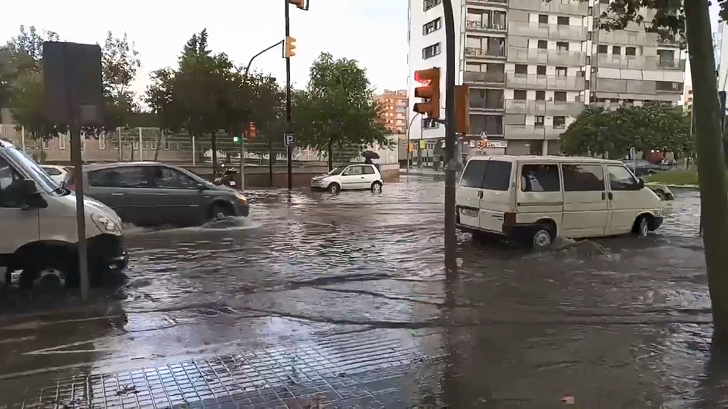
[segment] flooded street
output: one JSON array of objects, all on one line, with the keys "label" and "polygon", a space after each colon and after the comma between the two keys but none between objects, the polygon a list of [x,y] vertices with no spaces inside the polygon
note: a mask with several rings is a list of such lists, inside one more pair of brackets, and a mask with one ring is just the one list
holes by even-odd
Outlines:
[{"label": "flooded street", "polygon": [[[180,401],[165,392],[161,402],[148,393],[151,408],[216,399],[215,381],[229,393],[247,378],[259,397],[264,389],[276,391],[277,399],[310,381],[309,396],[322,389],[331,401],[349,402],[342,390],[362,389],[359,407],[409,407],[413,405],[500,408],[518,407],[559,408],[565,396],[573,397],[578,408],[717,407],[728,405],[728,368],[719,357],[709,360],[710,315],[701,239],[697,238],[699,222],[698,192],[677,190],[671,216],[657,233],[645,239],[627,237],[604,239],[540,255],[508,245],[473,242],[466,233],[459,236],[459,277],[449,280],[444,277],[442,225],[443,182],[429,177],[413,177],[384,187],[384,193],[345,192],[337,196],[302,191],[266,190],[248,192],[252,215],[246,220],[225,220],[198,228],[153,231],[130,228],[126,235],[131,259],[127,282],[91,307],[44,310],[44,314],[0,315],[0,406],[41,401],[53,408],[61,394],[61,379],[97,379],[78,383],[87,395],[103,393],[103,401],[115,399],[124,407],[142,407],[139,382],[154,386],[149,377],[168,373],[195,371],[200,377],[189,376],[189,393],[178,383]],[[129,373],[129,380],[120,375],[104,380],[102,374]],[[212,393],[194,392],[201,381]],[[249,405],[266,403],[246,396]],[[236,382],[222,380],[221,370]]]}]

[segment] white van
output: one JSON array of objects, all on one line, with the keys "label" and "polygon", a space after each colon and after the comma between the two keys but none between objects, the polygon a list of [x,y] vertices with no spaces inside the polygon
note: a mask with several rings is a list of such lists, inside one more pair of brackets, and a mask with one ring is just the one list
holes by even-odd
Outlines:
[{"label": "white van", "polygon": [[[26,287],[40,280],[50,279],[67,286],[77,286],[80,281],[78,266],[78,239],[76,217],[76,194],[61,187],[30,157],[8,141],[0,139],[0,232],[0,287],[10,282],[11,272],[22,270],[21,283]],[[123,229],[121,221],[115,212],[102,203],[85,198],[86,234],[88,239],[89,269],[91,284],[97,283],[100,275],[111,270],[120,270],[126,267],[128,258],[123,241]]]},{"label": "white van", "polygon": [[502,156],[478,156],[470,159],[462,173],[456,195],[457,214],[456,221],[460,230],[478,235],[495,234],[536,247],[546,247],[558,236],[575,239],[633,233],[644,235],[658,228],[663,222],[663,203],[653,191],[645,187],[642,179],[637,177],[620,161],[581,157],[500,155]]}]

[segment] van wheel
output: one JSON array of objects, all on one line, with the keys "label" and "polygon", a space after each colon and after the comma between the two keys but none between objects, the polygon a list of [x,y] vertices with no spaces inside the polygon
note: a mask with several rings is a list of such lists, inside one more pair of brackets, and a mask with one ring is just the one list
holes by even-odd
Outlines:
[{"label": "van wheel", "polygon": [[381,193],[382,191],[382,184],[379,182],[377,181],[373,183],[371,187],[371,191],[374,193]]},{"label": "van wheel", "polygon": [[636,219],[633,231],[638,237],[643,238],[649,234],[650,230],[650,216],[641,216]]},{"label": "van wheel", "polygon": [[532,248],[537,249],[543,249],[551,245],[554,238],[554,234],[552,230],[549,226],[541,225],[534,228],[529,238],[529,244]]},{"label": "van wheel", "polygon": [[30,255],[24,266],[20,279],[21,286],[25,288],[40,287],[51,289],[70,288],[77,288],[80,284],[80,275],[78,270],[76,261],[77,255],[70,251],[54,250],[42,255],[38,254],[34,255]]}]

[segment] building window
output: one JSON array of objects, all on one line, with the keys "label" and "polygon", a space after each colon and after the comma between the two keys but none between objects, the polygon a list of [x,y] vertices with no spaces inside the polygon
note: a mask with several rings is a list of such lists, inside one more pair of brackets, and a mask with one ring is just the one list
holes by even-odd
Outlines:
[{"label": "building window", "polygon": [[538,40],[537,47],[537,48],[542,49],[547,49],[547,48],[548,43],[547,40]]},{"label": "building window", "polygon": [[607,54],[608,52],[608,46],[606,45],[598,45],[597,52],[597,53],[602,54]]},{"label": "building window", "polygon": [[98,139],[98,143],[99,149],[104,150],[106,147],[105,134],[101,134]]},{"label": "building window", "polygon": [[556,67],[556,75],[559,76],[567,76],[567,68],[565,67]]},{"label": "building window", "polygon": [[540,65],[536,67],[537,69],[537,75],[541,76],[545,76],[546,74],[546,66],[544,66]]},{"label": "building window", "polygon": [[527,91],[525,90],[514,90],[514,100],[526,100],[527,98]]},{"label": "building window", "polygon": [[612,49],[612,54],[615,55],[621,55],[621,46],[613,46]]},{"label": "building window", "polygon": [[561,129],[565,128],[565,121],[566,117],[564,116],[554,116],[553,119],[553,127],[556,129]]},{"label": "building window", "polygon": [[564,91],[555,91],[554,94],[554,101],[564,102],[567,101],[567,93]]},{"label": "building window", "polygon": [[515,67],[515,73],[518,74],[527,74],[527,65],[523,64],[516,64]]},{"label": "building window", "polygon": [[545,122],[545,117],[541,115],[539,115],[535,117],[535,122],[534,126],[539,128],[544,126]]},{"label": "building window", "polygon": [[544,15],[542,14],[538,16],[539,23],[542,24],[548,24],[548,15]]},{"label": "building window", "polygon": [[569,49],[569,43],[567,42],[557,42],[556,45],[556,49],[560,51],[568,51]]},{"label": "building window", "polygon": [[423,5],[423,10],[426,11],[432,8],[433,8],[441,3],[441,0],[424,0]]},{"label": "building window", "polygon": [[560,25],[568,25],[570,24],[570,20],[569,17],[565,17],[559,16],[557,18],[557,24]]},{"label": "building window", "polygon": [[441,29],[442,20],[441,18],[437,18],[437,19],[431,21],[423,25],[423,35],[427,35],[431,33],[440,29]]},{"label": "building window", "polygon": [[427,118],[423,118],[422,121],[422,128],[425,129],[432,129],[437,128],[439,127],[439,123],[434,120],[435,119]]},{"label": "building window", "polygon": [[545,91],[536,91],[536,100],[539,101],[544,101],[545,99]]},{"label": "building window", "polygon": [[66,136],[64,135],[58,135],[59,147],[61,150],[65,150],[66,148]]},{"label": "building window", "polygon": [[441,51],[440,43],[437,43],[430,46],[423,48],[422,53],[423,60],[424,59],[428,59],[438,55],[442,52]]},{"label": "building window", "polygon": [[625,55],[630,56],[636,56],[636,47],[626,47],[625,51]]}]

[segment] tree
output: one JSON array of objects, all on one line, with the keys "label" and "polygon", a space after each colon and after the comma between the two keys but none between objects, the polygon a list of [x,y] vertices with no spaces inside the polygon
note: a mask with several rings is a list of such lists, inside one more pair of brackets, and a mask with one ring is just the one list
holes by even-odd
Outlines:
[{"label": "tree", "polygon": [[379,114],[379,108],[372,98],[373,93],[365,70],[358,65],[357,61],[343,58],[335,60],[331,54],[323,53],[311,65],[309,83],[305,94],[300,94],[299,103],[294,119],[294,125],[298,131],[300,143],[308,147],[327,152],[329,167],[333,168],[334,154],[334,145],[338,146],[340,151],[349,151],[348,159],[355,157],[370,145],[376,143],[388,147],[387,131]]},{"label": "tree", "polygon": [[[125,32],[121,38],[114,37],[111,31],[109,31],[102,49],[102,72],[105,109],[105,124],[107,129],[115,130],[119,127],[127,127],[137,125],[131,123],[135,112],[140,110],[134,99],[134,93],[129,89],[136,76],[137,70],[141,65],[139,54],[136,50],[133,43],[130,43]],[[134,160],[134,145],[131,141],[131,160]]]},{"label": "tree", "polygon": [[[608,11],[617,16],[601,25],[608,29],[621,29],[631,22],[644,22],[648,30],[686,39],[691,67],[691,73],[694,97],[696,148],[698,159],[698,170],[701,199],[701,215],[711,222],[705,224],[703,234],[707,274],[713,314],[713,345],[728,346],[728,271],[728,254],[723,247],[728,240],[728,187],[726,182],[724,150],[721,131],[712,33],[709,9],[710,0],[692,0],[683,2],[676,0],[618,0],[609,4]],[[645,22],[641,12],[645,7],[655,11],[653,21]],[[724,20],[728,15],[728,1],[720,0],[720,15]]]},{"label": "tree", "polygon": [[588,156],[603,155],[608,158],[618,159],[622,157],[632,148],[644,152],[651,150],[669,151],[678,154],[692,150],[692,138],[690,134],[690,118],[683,113],[682,108],[649,105],[638,107],[621,107],[615,111],[605,110],[601,108],[586,108],[561,136],[561,148],[564,153],[572,155],[584,155]]}]

